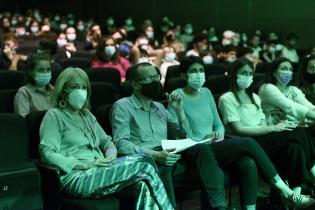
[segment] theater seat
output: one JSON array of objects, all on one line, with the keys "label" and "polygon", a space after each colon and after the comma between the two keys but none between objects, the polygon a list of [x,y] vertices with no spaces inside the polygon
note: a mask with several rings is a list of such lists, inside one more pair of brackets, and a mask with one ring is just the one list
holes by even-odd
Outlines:
[{"label": "theater seat", "polygon": [[64,68],[71,67],[77,67],[82,69],[86,69],[86,68],[90,67],[91,63],[92,62],[88,59],[79,57],[70,57],[72,58],[68,58],[62,61],[61,63]]},{"label": "theater seat", "polygon": [[29,155],[32,160],[36,163],[40,170],[42,183],[43,188],[42,188],[44,207],[45,210],[105,210],[103,209],[118,210],[120,207],[119,200],[115,195],[107,196],[101,199],[85,199],[69,198],[63,195],[60,191],[60,185],[58,175],[60,171],[57,167],[50,165],[45,164],[40,161],[40,157],[38,151],[38,146],[40,141],[39,134],[39,130],[41,122],[46,112],[47,111],[42,111],[38,112],[33,112],[26,116],[26,121],[28,126],[30,143],[29,146]]},{"label": "theater seat", "polygon": [[17,89],[21,87],[24,84],[25,80],[25,73],[20,71],[6,70],[1,70],[0,73],[0,90],[13,89]]},{"label": "theater seat", "polygon": [[16,94],[17,90],[18,89],[10,89],[6,90],[0,90],[0,113],[14,113],[14,98]]},{"label": "theater seat", "polygon": [[35,164],[28,160],[28,142],[27,127],[24,118],[16,114],[2,113],[0,116],[0,182],[1,186],[0,197],[0,209],[8,209],[17,210],[22,209],[35,210],[39,210],[43,209],[43,205],[41,191],[40,174]]}]

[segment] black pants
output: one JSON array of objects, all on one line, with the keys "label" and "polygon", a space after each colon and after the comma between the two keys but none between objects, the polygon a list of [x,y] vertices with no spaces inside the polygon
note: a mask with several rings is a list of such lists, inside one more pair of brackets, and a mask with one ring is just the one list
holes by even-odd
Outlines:
[{"label": "black pants", "polygon": [[173,167],[159,165],[158,168],[159,168],[160,176],[164,184],[165,188],[172,203],[174,207],[176,204],[174,192],[174,185],[185,185],[189,183],[195,182],[201,183],[207,194],[209,203],[214,207],[222,207],[226,206],[225,196],[224,181],[224,173],[219,167],[214,154],[211,147],[207,145],[203,144],[199,144],[186,150],[181,152],[181,158]]},{"label": "black pants", "polygon": [[[267,181],[270,181],[277,173],[272,163],[262,148],[253,139],[249,138],[227,138],[226,140],[219,142],[211,144],[211,148],[212,147],[219,165],[222,169],[230,171],[233,176],[232,178],[236,178],[239,184],[240,188],[240,197],[242,205],[251,205],[256,204],[257,193],[258,189],[258,179],[257,168],[262,178]],[[249,160],[243,159],[245,157],[250,157],[255,163],[255,168]]]},{"label": "black pants", "polygon": [[292,131],[288,131],[276,133],[272,133],[265,135],[257,137],[256,138],[257,141],[265,151],[276,166],[277,170],[282,178],[287,179],[290,185],[293,187],[297,186],[303,183],[309,179],[309,173],[310,169],[314,166],[315,162],[315,150],[309,135],[304,128],[297,128]]},{"label": "black pants", "polygon": [[[182,157],[174,167],[166,167],[164,166],[159,169],[162,171],[161,178],[165,185],[166,190],[169,190],[169,196],[171,200],[175,197],[172,190],[173,184],[171,175],[173,175],[173,181],[178,182],[185,183],[186,180],[191,180],[192,177],[199,178],[201,181],[208,196],[208,199],[212,207],[225,206],[224,179],[224,175],[220,167],[233,170],[233,165],[237,167],[236,163],[243,157],[246,156],[250,157],[254,160],[261,175],[266,180],[271,180],[277,173],[273,165],[264,151],[255,140],[248,138],[233,138],[209,145],[201,144],[184,151],[181,153]],[[252,175],[256,172],[246,171],[243,167],[244,174],[241,193],[245,205],[255,204],[257,192],[257,180],[258,175],[254,175],[253,180],[245,178],[247,172]]]}]

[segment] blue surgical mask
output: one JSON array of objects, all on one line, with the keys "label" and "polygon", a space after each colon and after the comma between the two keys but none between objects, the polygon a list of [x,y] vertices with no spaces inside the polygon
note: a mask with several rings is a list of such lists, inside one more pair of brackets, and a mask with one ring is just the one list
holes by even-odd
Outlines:
[{"label": "blue surgical mask", "polygon": [[253,76],[237,75],[237,82],[239,89],[243,90],[246,89],[252,84],[253,80]]},{"label": "blue surgical mask", "polygon": [[188,76],[188,82],[189,86],[199,91],[200,91],[201,88],[205,82],[205,73],[189,73]]},{"label": "blue surgical mask", "polygon": [[44,86],[48,84],[49,84],[50,81],[52,76],[51,77],[51,72],[47,73],[36,72],[35,75],[34,79],[36,84],[36,85],[40,86]]},{"label": "blue surgical mask", "polygon": [[106,46],[104,50],[105,54],[110,57],[114,55],[116,51],[116,48],[113,46]]},{"label": "blue surgical mask", "polygon": [[292,79],[293,73],[290,71],[279,71],[279,78],[280,82],[284,84],[285,85],[289,84]]},{"label": "blue surgical mask", "polygon": [[173,62],[176,58],[176,53],[174,52],[169,52],[171,53],[166,53],[165,56],[164,60],[165,58],[165,61],[169,62]]},{"label": "blue surgical mask", "polygon": [[211,55],[207,55],[202,58],[205,65],[206,64],[212,64],[213,62],[213,57]]}]

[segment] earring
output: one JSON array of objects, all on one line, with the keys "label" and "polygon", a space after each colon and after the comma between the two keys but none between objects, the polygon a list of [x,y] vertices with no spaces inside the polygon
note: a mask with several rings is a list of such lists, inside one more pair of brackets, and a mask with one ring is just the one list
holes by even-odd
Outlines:
[{"label": "earring", "polygon": [[59,101],[59,106],[63,108],[66,106],[66,101],[62,100]]}]

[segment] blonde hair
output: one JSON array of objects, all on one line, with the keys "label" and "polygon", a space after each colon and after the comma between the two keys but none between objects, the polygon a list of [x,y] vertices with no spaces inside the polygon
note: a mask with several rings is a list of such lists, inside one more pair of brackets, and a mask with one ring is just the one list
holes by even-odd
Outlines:
[{"label": "blonde hair", "polygon": [[83,111],[85,110],[89,110],[90,108],[90,99],[91,91],[89,79],[85,71],[80,68],[70,67],[69,67],[62,71],[61,73],[58,77],[56,81],[55,86],[53,90],[51,99],[52,101],[53,106],[61,108],[60,103],[61,100],[65,101],[65,99],[63,95],[66,84],[74,78],[79,77],[84,80],[87,84],[87,97],[86,101],[81,110]]}]

